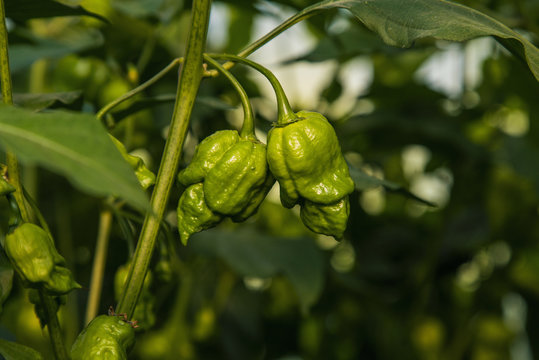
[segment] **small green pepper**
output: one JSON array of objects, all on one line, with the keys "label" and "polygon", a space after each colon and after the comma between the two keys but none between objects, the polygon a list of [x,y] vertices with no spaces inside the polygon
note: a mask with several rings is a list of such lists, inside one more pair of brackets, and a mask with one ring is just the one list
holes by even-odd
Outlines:
[{"label": "small green pepper", "polygon": [[24,223],[16,228],[13,232],[7,235],[4,244],[6,253],[17,273],[26,284],[29,287],[35,288],[42,287],[51,295],[62,295],[81,286],[75,282],[69,269],[65,268],[65,260],[57,251],[52,240],[45,230],[36,225],[29,223]]},{"label": "small green pepper", "polygon": [[283,125],[278,125],[270,130],[268,137],[268,161],[270,170],[279,182],[280,186],[281,202],[286,208],[291,208],[302,198],[321,204],[331,204],[343,198],[354,190],[354,183],[349,174],[349,169],[342,155],[338,139],[332,126],[322,115],[314,112],[301,111],[296,114],[299,120]]},{"label": "small green pepper", "polygon": [[194,233],[213,227],[225,217],[231,217],[233,221],[243,221],[256,212],[261,203],[275,181],[268,168],[266,160],[266,146],[252,136],[240,137],[236,131],[230,130],[226,130],[217,132],[205,139],[197,146],[193,159],[189,165],[178,174],[178,181],[188,187],[181,196],[178,206],[178,224],[181,240],[185,245],[190,236]]},{"label": "small green pepper", "polygon": [[134,344],[135,334],[133,327],[122,316],[112,315],[100,315],[90,322],[84,330],[80,333],[72,347],[70,354],[72,360],[100,360],[104,359],[111,360],[127,360],[127,353]]}]

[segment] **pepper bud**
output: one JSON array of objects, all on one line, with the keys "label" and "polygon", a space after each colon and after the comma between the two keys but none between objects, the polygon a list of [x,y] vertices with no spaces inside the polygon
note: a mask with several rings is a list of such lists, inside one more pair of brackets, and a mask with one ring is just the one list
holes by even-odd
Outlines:
[{"label": "pepper bud", "polygon": [[299,203],[302,207],[302,219],[305,225],[315,232],[340,238],[345,229],[349,213],[348,196],[354,189],[354,182],[350,176],[348,167],[343,157],[337,137],[333,128],[324,116],[314,112],[300,111],[296,114],[298,120],[282,125],[277,125],[271,129],[268,135],[268,147],[267,158],[270,170],[280,184],[280,196],[283,206],[290,208]]}]

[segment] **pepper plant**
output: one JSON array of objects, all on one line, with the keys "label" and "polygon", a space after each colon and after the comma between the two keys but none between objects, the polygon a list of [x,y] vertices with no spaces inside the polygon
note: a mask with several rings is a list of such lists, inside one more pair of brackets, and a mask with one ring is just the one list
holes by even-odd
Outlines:
[{"label": "pepper plant", "polygon": [[[533,305],[539,293],[537,233],[538,178],[533,154],[539,78],[538,9],[532,2],[516,1],[510,17],[495,1],[465,3],[440,0],[325,0],[320,2],[278,1],[295,13],[255,41],[249,39],[256,13],[264,13],[264,2],[82,1],[0,0],[0,79],[3,105],[0,107],[0,357],[5,359],[298,359],[495,358],[493,354],[508,353],[539,330],[532,326],[518,326],[513,315],[523,303]],[[324,101],[314,108],[297,107],[271,66],[248,57],[302,21],[319,38],[311,52],[289,62],[337,61],[337,73],[351,59],[368,58],[375,74],[367,94],[343,115],[332,116],[331,105],[345,94],[338,76],[323,91]],[[482,69],[483,81],[453,95],[443,95],[411,76],[434,53],[454,42],[463,46],[474,39],[488,36],[499,44]],[[212,6],[226,7],[230,13],[228,43],[220,47],[207,42]],[[422,180],[455,181],[449,203],[428,198],[428,192],[421,192],[417,171],[422,172]],[[430,178],[426,176],[428,159],[411,170],[407,157],[434,157],[430,166],[440,165]],[[271,98],[262,100],[257,84],[248,75],[255,74],[272,86]],[[388,204],[382,213],[368,204],[374,189]],[[48,340],[23,329],[33,320]],[[519,198],[515,212],[505,211],[506,204]],[[242,116],[234,117],[234,108],[241,103]],[[301,78],[296,85],[301,91],[308,91]],[[538,354],[537,345],[528,345],[530,354]],[[419,184],[419,191],[406,190]],[[511,239],[520,230],[520,240]]]}]

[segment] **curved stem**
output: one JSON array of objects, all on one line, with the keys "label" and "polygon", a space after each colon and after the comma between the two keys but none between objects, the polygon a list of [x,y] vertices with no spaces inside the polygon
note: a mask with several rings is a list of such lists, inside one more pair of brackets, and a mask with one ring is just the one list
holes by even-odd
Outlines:
[{"label": "curved stem", "polygon": [[110,235],[113,215],[111,209],[107,208],[101,211],[94,259],[93,263],[89,295],[86,311],[85,320],[85,324],[88,324],[97,314],[101,293],[106,262],[108,246]]},{"label": "curved stem", "polygon": [[[294,25],[319,13],[325,9],[321,9],[319,4],[315,4],[306,8],[294,15],[289,18],[265,35],[259,39],[249,45],[239,52],[236,56],[242,57],[246,57],[273,39],[286,30]],[[222,65],[227,70],[233,67],[233,62],[228,62]]]},{"label": "curved stem", "polygon": [[[11,78],[8,53],[8,43],[7,30],[5,22],[5,15],[4,0],[0,0],[0,72],[1,90],[4,104],[13,105]],[[61,330],[57,316],[54,301],[51,297],[47,296],[44,290],[38,289],[40,301],[44,309],[51,342],[56,359],[61,360],[68,360],[69,358],[64,344]],[[18,161],[15,155],[9,150],[6,155],[7,159],[8,171],[10,182],[15,188],[14,196],[18,205],[22,219],[26,222],[31,222],[31,215],[27,208],[27,205],[24,196],[20,175]]]},{"label": "curved stem", "polygon": [[203,73],[202,56],[205,45],[210,13],[211,0],[198,0],[193,2],[191,26],[187,46],[185,60],[179,75],[179,81],[173,117],[154,189],[151,200],[151,209],[146,216],[141,232],[135,253],[117,310],[120,313],[126,313],[128,317],[132,317],[152,255],[160,226],[177,169],[193,106]]},{"label": "curved stem", "polygon": [[176,58],[169,64],[158,73],[148,80],[142,84],[131,90],[103,107],[96,115],[98,119],[102,120],[103,116],[109,111],[120,104],[124,101],[132,97],[155,83],[167,74],[171,70],[176,66],[183,62],[183,58]]},{"label": "curved stem", "polygon": [[237,55],[241,57],[246,57],[289,28],[299,22],[317,14],[322,11],[319,4],[314,4],[304,9],[286,20],[271,31],[259,39],[249,45],[239,52]]},{"label": "curved stem", "polygon": [[228,71],[221,65],[216,61],[206,54],[204,54],[204,59],[213,66],[226,77],[232,83],[239,95],[242,105],[244,113],[244,119],[240,134],[241,138],[250,138],[248,137],[256,138],[254,132],[254,117],[252,107],[247,94],[244,89],[236,78]]},{"label": "curved stem", "polygon": [[292,122],[297,121],[297,115],[293,112],[285,93],[280,83],[273,73],[270,70],[255,62],[235,55],[227,54],[209,54],[207,55],[213,58],[219,58],[241,63],[249,66],[255,69],[264,75],[270,82],[275,92],[277,98],[278,112],[278,116],[277,125],[285,125]]}]

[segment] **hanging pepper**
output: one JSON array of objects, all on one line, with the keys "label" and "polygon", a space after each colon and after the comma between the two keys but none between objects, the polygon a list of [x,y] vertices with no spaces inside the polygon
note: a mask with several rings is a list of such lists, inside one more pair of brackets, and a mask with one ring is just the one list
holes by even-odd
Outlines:
[{"label": "hanging pepper", "polygon": [[79,335],[73,345],[70,354],[72,360],[99,360],[103,359],[112,360],[127,360],[127,353],[134,344],[135,336],[135,332],[132,325],[123,316],[117,315],[100,315],[91,321],[83,331]]},{"label": "hanging pepper", "polygon": [[51,295],[61,295],[66,293],[81,286],[74,281],[72,274],[65,266],[65,260],[57,251],[52,240],[45,230],[36,225],[29,223],[24,223],[16,228],[14,231],[6,236],[4,247],[7,255],[11,262],[15,270],[28,287],[37,288],[42,287]]},{"label": "hanging pepper", "polygon": [[206,56],[205,59],[213,65],[220,71],[233,83],[241,97],[244,114],[244,122],[240,133],[233,130],[219,131],[203,140],[197,147],[191,163],[179,173],[178,179],[183,185],[188,187],[180,199],[178,206],[178,225],[182,242],[186,243],[190,235],[216,225],[224,217],[230,217],[234,221],[243,221],[256,212],[259,206],[275,181],[270,172],[266,160],[266,146],[256,139],[254,132],[254,121],[251,107],[246,94],[242,87],[232,75],[212,59]]}]

